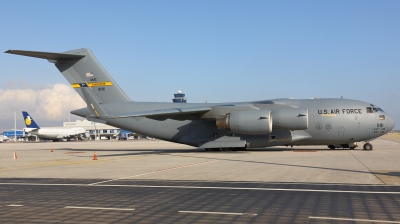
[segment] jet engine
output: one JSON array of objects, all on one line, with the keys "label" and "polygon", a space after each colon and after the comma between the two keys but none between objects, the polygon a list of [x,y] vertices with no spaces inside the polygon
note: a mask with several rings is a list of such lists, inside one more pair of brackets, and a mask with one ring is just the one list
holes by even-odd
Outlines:
[{"label": "jet engine", "polygon": [[273,125],[274,128],[282,129],[297,130],[304,130],[308,128],[308,110],[306,109],[295,108],[291,109],[280,109],[272,111],[272,115]]},{"label": "jet engine", "polygon": [[233,133],[238,134],[242,134],[257,135],[268,134],[272,132],[272,118],[271,111],[267,110],[248,110],[244,111],[234,111],[216,119],[216,124],[219,129],[225,129],[229,130]]},{"label": "jet engine", "polygon": [[90,134],[86,132],[84,133],[82,133],[78,135],[78,138],[81,140],[87,140],[90,136]]}]

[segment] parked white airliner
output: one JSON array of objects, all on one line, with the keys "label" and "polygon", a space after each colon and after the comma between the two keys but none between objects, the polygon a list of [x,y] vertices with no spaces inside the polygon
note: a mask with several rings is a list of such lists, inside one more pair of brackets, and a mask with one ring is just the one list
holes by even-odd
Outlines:
[{"label": "parked white airliner", "polygon": [[26,111],[22,111],[22,112],[26,126],[26,128],[24,128],[24,131],[36,136],[41,139],[46,139],[55,141],[59,141],[65,139],[86,139],[87,137],[86,131],[85,129],[80,127],[70,128],[40,128],[32,118]]},{"label": "parked white airliner", "polygon": [[0,142],[4,142],[9,141],[9,138],[8,137],[4,135],[0,135]]}]

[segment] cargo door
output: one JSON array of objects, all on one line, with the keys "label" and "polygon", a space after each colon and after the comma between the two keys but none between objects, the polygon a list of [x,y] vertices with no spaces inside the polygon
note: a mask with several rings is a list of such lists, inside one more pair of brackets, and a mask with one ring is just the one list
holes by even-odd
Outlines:
[{"label": "cargo door", "polygon": [[343,127],[339,127],[338,130],[338,136],[341,138],[345,137],[344,136],[345,128]]}]

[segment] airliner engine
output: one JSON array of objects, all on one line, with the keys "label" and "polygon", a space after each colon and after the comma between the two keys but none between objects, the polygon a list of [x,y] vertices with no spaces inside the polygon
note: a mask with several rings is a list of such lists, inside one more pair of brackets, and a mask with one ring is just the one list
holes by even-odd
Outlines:
[{"label": "airliner engine", "polygon": [[233,133],[238,134],[242,134],[257,135],[268,134],[272,132],[272,118],[271,111],[267,110],[248,110],[244,111],[234,111],[216,119],[216,124],[219,129],[225,129],[229,130]]},{"label": "airliner engine", "polygon": [[308,110],[306,109],[302,109],[295,108],[291,109],[280,109],[272,111],[272,113],[273,127],[279,129],[300,130],[304,130],[308,128]]}]

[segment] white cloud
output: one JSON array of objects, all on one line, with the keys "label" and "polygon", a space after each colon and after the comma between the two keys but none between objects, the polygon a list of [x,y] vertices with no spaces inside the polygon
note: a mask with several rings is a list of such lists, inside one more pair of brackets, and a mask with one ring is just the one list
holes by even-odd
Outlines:
[{"label": "white cloud", "polygon": [[40,120],[50,122],[58,122],[60,127],[62,125],[61,121],[66,121],[71,110],[77,109],[87,106],[74,89],[67,85],[61,83],[48,86],[32,86],[22,79],[17,81],[10,81],[2,85],[5,86],[0,91],[0,119],[4,121],[0,123],[0,127],[5,127],[1,123],[8,121],[13,121],[14,117],[12,109],[17,109],[17,120],[22,120],[22,115],[21,111],[27,111],[36,121]]}]

